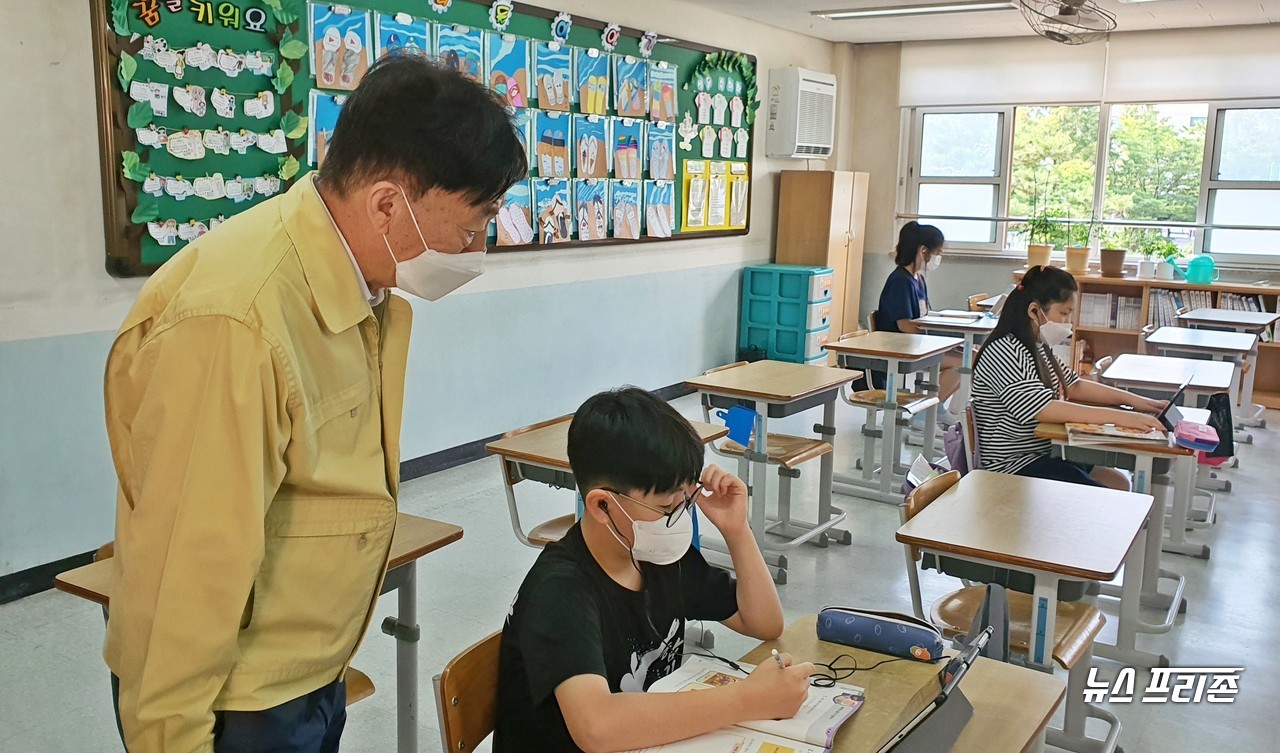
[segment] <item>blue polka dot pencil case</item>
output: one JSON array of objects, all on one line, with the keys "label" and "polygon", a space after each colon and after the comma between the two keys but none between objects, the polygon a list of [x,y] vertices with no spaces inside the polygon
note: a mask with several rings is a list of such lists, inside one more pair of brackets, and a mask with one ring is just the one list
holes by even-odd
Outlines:
[{"label": "blue polka dot pencil case", "polygon": [[901,657],[933,662],[943,656],[944,643],[941,633],[929,623],[906,614],[830,606],[823,609],[817,618],[817,636],[821,640]]}]

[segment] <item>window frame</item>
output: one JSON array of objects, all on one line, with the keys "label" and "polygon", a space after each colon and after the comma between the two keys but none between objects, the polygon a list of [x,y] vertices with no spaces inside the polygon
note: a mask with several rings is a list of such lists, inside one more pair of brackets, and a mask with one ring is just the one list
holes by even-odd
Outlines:
[{"label": "window frame", "polygon": [[[1194,223],[1144,221],[1134,220],[1135,226],[1186,228],[1193,232],[1192,252],[1198,254],[1206,252],[1213,227],[1209,222],[1215,191],[1223,189],[1280,190],[1280,181],[1237,181],[1216,179],[1221,159],[1222,119],[1226,111],[1248,109],[1280,109],[1280,97],[1272,98],[1217,100],[1204,99],[1184,100],[1089,102],[1031,102],[1003,105],[970,105],[902,108],[905,148],[900,163],[899,219],[930,219],[919,215],[919,188],[922,183],[977,184],[997,186],[997,207],[995,216],[958,218],[995,222],[995,243],[947,242],[954,250],[982,256],[1022,256],[1022,250],[1009,247],[1009,227],[1022,221],[1008,216],[1016,116],[1018,107],[1099,107],[1099,125],[1093,201],[1093,221],[1101,221],[1104,206],[1112,126],[1112,107],[1134,104],[1171,104],[1203,102],[1208,106],[1199,198]],[[921,177],[924,117],[939,113],[998,113],[1001,118],[997,175],[991,178],[949,177]],[[1214,259],[1230,265],[1280,269],[1280,248],[1274,254],[1247,254],[1214,252]],[[1247,229],[1280,231],[1279,223],[1268,226],[1251,226]],[[1224,225],[1225,230],[1245,227]]]}]

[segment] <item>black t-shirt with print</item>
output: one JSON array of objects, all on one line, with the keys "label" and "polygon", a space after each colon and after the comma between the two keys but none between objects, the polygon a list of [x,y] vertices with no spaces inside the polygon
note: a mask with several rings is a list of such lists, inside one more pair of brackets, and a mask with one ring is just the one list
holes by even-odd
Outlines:
[{"label": "black t-shirt with print", "polygon": [[580,751],[571,738],[554,693],[557,686],[574,675],[593,674],[605,677],[612,692],[642,691],[680,666],[685,619],[723,621],[737,612],[736,584],[728,572],[709,566],[699,551],[693,548],[675,564],[664,566],[640,563],[645,583],[641,592],[630,591],[610,578],[591,555],[578,525],[573,526],[559,542],[547,545],[526,577],[512,605],[501,638],[494,752],[535,751]]}]

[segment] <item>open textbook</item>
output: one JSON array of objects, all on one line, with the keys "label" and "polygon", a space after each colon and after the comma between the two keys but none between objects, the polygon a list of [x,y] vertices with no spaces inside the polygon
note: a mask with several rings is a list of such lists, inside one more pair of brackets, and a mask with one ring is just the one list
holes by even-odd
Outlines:
[{"label": "open textbook", "polygon": [[1157,429],[1139,429],[1106,424],[1067,423],[1068,445],[1079,446],[1102,445],[1120,443],[1140,443],[1167,444],[1167,433]]},{"label": "open textbook", "polygon": [[[739,725],[675,743],[643,749],[633,753],[823,753],[830,749],[837,729],[854,714],[865,700],[863,688],[847,685],[837,684],[828,688],[811,687],[806,701],[794,717],[783,720],[765,720],[744,722]],[[681,668],[653,684],[647,692],[681,692],[701,690],[726,685],[744,679],[744,675],[715,660],[699,656],[688,656]],[[738,662],[739,666],[749,673],[755,666]]]}]

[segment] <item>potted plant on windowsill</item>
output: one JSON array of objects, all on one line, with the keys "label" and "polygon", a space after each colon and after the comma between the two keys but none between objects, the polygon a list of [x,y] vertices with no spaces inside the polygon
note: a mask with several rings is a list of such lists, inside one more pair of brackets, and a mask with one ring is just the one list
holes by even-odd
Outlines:
[{"label": "potted plant on windowsill", "polygon": [[1174,261],[1181,255],[1181,249],[1171,240],[1165,236],[1157,233],[1153,233],[1153,238],[1151,242],[1154,256],[1160,260],[1157,266],[1156,278],[1162,280],[1174,280],[1178,271]]},{"label": "potted plant on windowsill", "polygon": [[1101,233],[1101,248],[1099,253],[1100,269],[1102,277],[1120,278],[1125,276],[1124,268],[1127,252],[1121,233],[1104,229]]},{"label": "potted plant on windowsill", "polygon": [[1047,243],[1055,232],[1058,223],[1049,218],[1047,212],[1042,212],[1027,221],[1025,227],[1028,233],[1029,242],[1027,248],[1027,265],[1028,269],[1035,266],[1049,266],[1052,246]]},{"label": "potted plant on windowsill", "polygon": [[1066,271],[1075,274],[1084,274],[1088,272],[1089,250],[1088,244],[1094,228],[1094,223],[1072,223],[1068,222],[1066,230],[1067,242],[1065,250],[1066,260]]},{"label": "potted plant on windowsill", "polygon": [[1137,278],[1142,279],[1156,279],[1158,260],[1156,247],[1152,240],[1159,235],[1149,230],[1134,228],[1129,228],[1124,231],[1124,237],[1130,247],[1141,257],[1137,264]]}]

